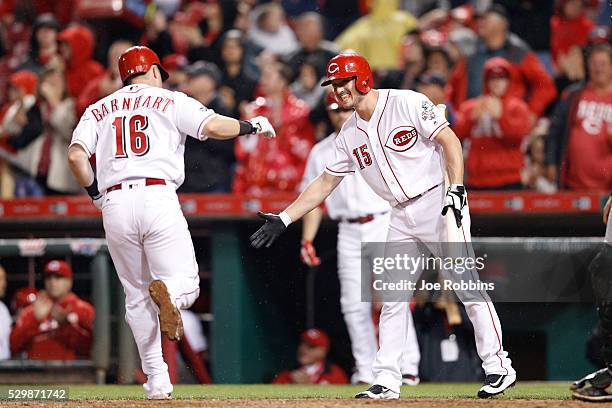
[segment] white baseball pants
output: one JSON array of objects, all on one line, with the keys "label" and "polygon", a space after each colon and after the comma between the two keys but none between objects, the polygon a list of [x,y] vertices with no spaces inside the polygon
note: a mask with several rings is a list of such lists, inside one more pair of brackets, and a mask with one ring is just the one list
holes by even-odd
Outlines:
[{"label": "white baseball pants", "polygon": [[126,300],[126,320],[130,326],[139,352],[143,371],[149,378],[162,386],[171,385],[168,375],[167,366],[162,357],[161,338],[157,307],[150,297],[148,290],[149,284],[154,280],[163,280],[177,307],[183,309],[190,307],[199,295],[199,275],[192,240],[173,185],[157,185],[145,186],[145,181],[141,179],[122,182],[122,189],[107,193],[102,207],[104,228],[110,254],[125,292]]},{"label": "white baseball pants", "polygon": [[[364,382],[371,383],[374,379],[372,369],[378,347],[375,329],[372,317],[372,306],[370,302],[363,302],[361,298],[361,256],[365,257],[371,264],[374,257],[381,254],[367,253],[362,254],[362,242],[384,242],[387,234],[390,213],[375,216],[374,220],[363,224],[356,223],[340,222],[337,242],[338,262],[338,271],[341,293],[341,308],[351,342],[352,353],[355,361],[356,371],[351,379],[352,383]],[[401,374],[418,375],[418,368],[420,360],[420,353],[411,313],[407,303],[404,303],[404,311],[406,316],[407,332],[400,368]]]},{"label": "white baseball pants", "polygon": [[[449,242],[464,242],[471,250],[470,219],[468,206],[463,209],[462,229],[453,228],[454,216],[450,210],[444,218],[441,214],[445,192],[443,184],[419,198],[397,206],[392,209],[387,243],[408,242],[436,243]],[[373,383],[381,385],[396,392],[400,391],[402,376],[400,365],[403,350],[405,350],[410,323],[406,311],[406,303],[413,296],[411,291],[404,302],[384,302],[379,327],[380,345],[373,368],[375,378]],[[482,366],[486,374],[499,374],[506,375],[515,373],[507,354],[503,348],[501,325],[494,306],[486,292],[478,292],[479,301],[467,301],[461,292],[456,293],[464,305],[468,316],[474,328],[477,351],[482,361]],[[454,229],[456,234],[449,234],[449,229]],[[437,255],[446,256],[435,252],[435,248],[430,248]],[[413,279],[418,280],[420,272]],[[446,221],[452,219],[452,224]]]}]

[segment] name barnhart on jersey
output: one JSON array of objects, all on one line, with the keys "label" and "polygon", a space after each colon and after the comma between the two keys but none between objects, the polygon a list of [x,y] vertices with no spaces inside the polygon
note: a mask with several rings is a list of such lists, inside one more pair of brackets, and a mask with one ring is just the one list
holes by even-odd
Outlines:
[{"label": "name barnhart on jersey", "polygon": [[457,280],[445,279],[440,282],[429,282],[422,280],[420,282],[416,282],[408,280],[402,280],[394,282],[386,282],[381,279],[375,279],[372,283],[372,288],[376,291],[402,291],[425,290],[443,290],[466,291],[493,291],[496,285],[492,282],[484,282],[479,280],[475,281],[471,280]]},{"label": "name barnhart on jersey", "polygon": [[92,106],[90,110],[97,122],[101,121],[107,114],[119,111],[129,111],[141,108],[155,109],[161,112],[166,112],[167,108],[174,102],[173,99],[165,97],[157,97],[140,95],[136,97],[127,97],[112,99],[107,102],[102,102]]}]

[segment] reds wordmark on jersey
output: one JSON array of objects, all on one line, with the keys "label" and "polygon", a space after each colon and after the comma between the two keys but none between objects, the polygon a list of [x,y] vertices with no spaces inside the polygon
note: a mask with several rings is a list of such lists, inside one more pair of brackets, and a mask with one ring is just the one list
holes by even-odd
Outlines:
[{"label": "reds wordmark on jersey", "polygon": [[444,181],[443,168],[441,164],[441,149],[433,140],[442,129],[449,125],[443,113],[425,95],[409,90],[379,90],[378,100],[373,114],[369,121],[364,121],[355,112],[344,124],[336,140],[336,155],[334,160],[328,163],[325,171],[331,175],[344,176],[357,170],[375,192],[394,206],[425,192],[430,188]]},{"label": "reds wordmark on jersey", "polygon": [[100,191],[104,191],[109,187],[128,179],[147,177],[163,179],[174,183],[177,188],[184,181],[184,161],[183,157],[186,137],[190,136],[203,140],[207,138],[201,135],[202,126],[215,115],[214,111],[206,108],[200,102],[181,93],[141,84],[127,86],[89,106],[74,131],[71,144],[79,144],[91,155],[96,154],[96,172]]}]

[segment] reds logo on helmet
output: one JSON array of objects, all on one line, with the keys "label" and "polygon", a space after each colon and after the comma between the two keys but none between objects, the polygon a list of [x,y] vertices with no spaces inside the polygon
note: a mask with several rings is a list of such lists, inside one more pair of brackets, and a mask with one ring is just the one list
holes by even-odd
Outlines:
[{"label": "reds logo on helmet", "polygon": [[399,152],[403,152],[408,150],[413,147],[416,143],[418,139],[418,134],[416,130],[413,126],[400,126],[400,127],[393,129],[389,135],[385,144],[385,146],[394,151]]},{"label": "reds logo on helmet", "polygon": [[320,86],[329,86],[333,80],[338,79],[355,78],[355,87],[361,94],[366,94],[372,89],[373,83],[373,77],[368,61],[362,56],[355,53],[341,53],[330,60],[327,67],[327,79]]}]

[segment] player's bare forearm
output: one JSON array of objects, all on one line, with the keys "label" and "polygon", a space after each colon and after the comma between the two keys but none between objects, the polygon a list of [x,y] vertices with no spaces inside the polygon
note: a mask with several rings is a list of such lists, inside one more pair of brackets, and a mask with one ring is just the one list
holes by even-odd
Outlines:
[{"label": "player's bare forearm", "polygon": [[91,185],[94,179],[94,175],[93,170],[90,164],[88,155],[84,149],[79,144],[74,144],[68,148],[68,158],[69,166],[76,179],[83,188]]},{"label": "player's bare forearm", "polygon": [[444,148],[444,156],[451,185],[452,184],[463,184],[464,172],[464,167],[462,147],[460,141],[453,131],[448,126],[440,131],[434,140]]},{"label": "player's bare forearm", "polygon": [[323,210],[318,206],[312,210],[304,215],[303,219],[302,232],[302,240],[309,241],[313,242],[316,236],[323,217]]},{"label": "player's bare forearm", "polygon": [[284,212],[294,221],[295,221],[303,217],[304,215],[320,205],[336,187],[342,180],[342,177],[334,176],[324,172],[311,183],[289,207]]},{"label": "player's bare forearm", "polygon": [[214,139],[223,140],[232,139],[240,135],[253,134],[260,134],[267,138],[271,138],[275,137],[275,132],[272,126],[266,118],[259,116],[246,121],[241,121],[222,115],[216,115],[205,123],[201,130],[202,136],[206,136]]},{"label": "player's bare forearm", "polygon": [[202,130],[202,134],[207,136],[213,139],[224,140],[235,138],[239,135],[240,127],[239,121],[233,118],[221,115],[216,115],[205,124]]}]

